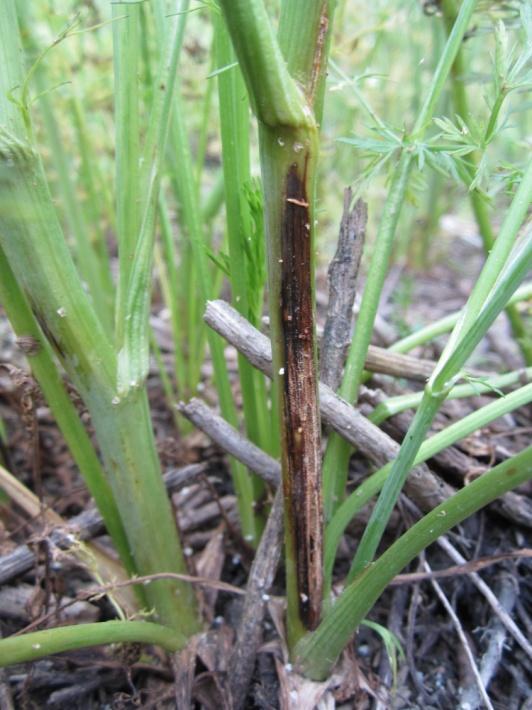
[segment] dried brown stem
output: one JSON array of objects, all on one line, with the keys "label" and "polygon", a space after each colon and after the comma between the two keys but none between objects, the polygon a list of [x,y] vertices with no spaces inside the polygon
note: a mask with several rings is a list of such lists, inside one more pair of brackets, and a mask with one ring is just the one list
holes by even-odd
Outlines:
[{"label": "dried brown stem", "polygon": [[[280,244],[279,334],[281,339],[278,376],[280,384],[283,487],[286,507],[287,545],[293,546],[293,555],[287,555],[295,560],[299,614],[306,628],[312,631],[319,623],[322,599],[323,539],[320,427],[317,394],[313,289],[312,239],[311,235],[312,213],[310,209],[308,190],[312,182],[309,176],[309,161],[306,157],[301,166],[297,161],[292,162],[286,175],[285,198],[282,212]],[[271,307],[277,307],[274,298]]]}]

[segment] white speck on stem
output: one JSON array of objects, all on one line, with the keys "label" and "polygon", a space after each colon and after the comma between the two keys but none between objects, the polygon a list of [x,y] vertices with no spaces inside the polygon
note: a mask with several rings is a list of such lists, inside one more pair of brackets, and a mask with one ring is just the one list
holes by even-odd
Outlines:
[{"label": "white speck on stem", "polygon": [[117,396],[115,396],[111,401],[112,405],[117,406],[120,402],[121,401],[119,397]]},{"label": "white speck on stem", "polygon": [[65,318],[66,316],[66,309],[63,307],[61,307],[57,309],[57,315],[61,318]]},{"label": "white speck on stem", "polygon": [[293,149],[295,153],[299,153],[304,149],[304,145],[303,144],[299,142],[295,142],[293,145]]},{"label": "white speck on stem", "polygon": [[282,376],[285,374],[285,370],[283,367],[279,369],[279,375]]},{"label": "white speck on stem", "polygon": [[277,140],[278,145],[282,147],[286,146],[285,145],[285,142],[283,138],[282,137],[278,137]]},{"label": "white speck on stem", "polygon": [[266,594],[263,594],[261,598],[265,602],[269,601],[270,597],[270,595],[265,593]]},{"label": "white speck on stem", "polygon": [[190,547],[185,547],[183,551],[184,555],[187,557],[191,557],[193,554],[193,549]]},{"label": "white speck on stem", "polygon": [[33,644],[32,645],[32,649],[37,650],[39,650],[41,648],[41,644],[37,643]]}]

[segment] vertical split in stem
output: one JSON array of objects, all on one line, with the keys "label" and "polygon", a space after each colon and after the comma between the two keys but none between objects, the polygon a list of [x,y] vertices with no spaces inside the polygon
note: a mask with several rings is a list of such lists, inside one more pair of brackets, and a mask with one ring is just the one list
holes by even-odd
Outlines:
[{"label": "vertical split in stem", "polygon": [[307,630],[313,629],[319,623],[322,594],[322,517],[320,430],[317,400],[317,376],[314,319],[314,212],[312,203],[317,147],[317,130],[273,129],[262,127],[260,134],[261,156],[265,196],[265,222],[268,245],[269,293],[274,380],[279,400],[284,497],[285,501],[285,545],[287,584],[289,643],[294,643]]},{"label": "vertical split in stem", "polygon": [[291,507],[290,514],[295,551],[298,598],[300,616],[308,629],[315,628],[319,620],[322,591],[322,524],[320,428],[317,401],[316,352],[314,326],[313,245],[307,177],[309,159],[306,155],[303,166],[303,173],[299,174],[300,167],[296,162],[290,165],[286,179],[285,203],[281,227],[281,257],[280,308],[283,372],[282,376],[283,434],[283,457],[287,475],[284,479],[285,496]]}]

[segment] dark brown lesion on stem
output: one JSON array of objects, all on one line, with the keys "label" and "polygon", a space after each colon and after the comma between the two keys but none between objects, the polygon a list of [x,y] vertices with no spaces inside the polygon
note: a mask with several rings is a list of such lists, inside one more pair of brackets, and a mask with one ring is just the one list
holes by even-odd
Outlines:
[{"label": "dark brown lesion on stem", "polygon": [[320,453],[320,431],[317,398],[317,377],[315,364],[314,319],[312,277],[312,262],[311,217],[306,186],[306,161],[303,168],[296,163],[291,166],[287,175],[285,204],[282,224],[281,310],[284,363],[282,375],[284,390],[284,421],[283,434],[286,443],[283,482],[285,497],[290,507],[290,523],[293,533],[296,562],[300,615],[305,626],[311,630],[316,627],[319,621],[322,596],[322,519]]}]

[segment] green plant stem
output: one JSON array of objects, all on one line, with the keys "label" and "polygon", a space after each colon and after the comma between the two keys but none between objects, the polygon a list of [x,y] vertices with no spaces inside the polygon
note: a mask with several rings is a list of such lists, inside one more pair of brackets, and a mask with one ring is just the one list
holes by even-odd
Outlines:
[{"label": "green plant stem", "polygon": [[[72,179],[73,168],[69,160],[64,147],[64,139],[59,133],[57,119],[53,112],[49,95],[43,94],[39,100],[39,108],[43,116],[48,141],[52,151],[53,159],[58,173],[60,194],[63,201],[68,224],[75,238],[75,244],[76,264],[88,286],[95,309],[107,333],[112,334],[112,320],[111,303],[107,297],[106,282],[96,253],[91,243],[88,227],[81,203],[75,191],[76,187]],[[38,80],[38,85],[42,88],[43,82]]]},{"label": "green plant stem", "polygon": [[[461,311],[457,311],[423,327],[407,336],[397,341],[388,348],[391,352],[406,353],[452,330],[458,321],[461,315]],[[510,305],[532,298],[532,283],[524,283],[516,292],[509,301]]]},{"label": "green plant stem", "polygon": [[[181,331],[185,335],[180,338],[180,347],[188,351],[186,387],[190,392],[194,391],[199,381],[206,333],[198,325],[201,321],[200,315],[201,303],[197,296],[196,289],[203,299],[201,268],[197,259],[204,259],[204,253],[207,242],[202,224],[197,192],[195,188],[193,165],[184,122],[184,108],[179,89],[175,102],[169,139],[169,156],[176,156],[170,160],[170,178],[172,189],[179,207],[179,221],[182,228],[182,234],[179,245],[181,260],[179,269],[180,277],[180,301],[183,305],[183,320],[187,327]],[[206,263],[204,269],[209,271]]]},{"label": "green plant stem", "polygon": [[374,510],[366,526],[355,556],[353,564],[355,574],[371,562],[376,552],[389,518],[390,513],[394,506],[414,461],[419,448],[429,429],[435,415],[445,398],[445,395],[430,395],[425,393],[423,400],[417,410],[389,475],[384,484]]},{"label": "green plant stem", "polygon": [[[236,1],[221,0],[221,5],[244,78],[245,78],[254,112],[261,123],[271,128],[283,127],[304,128],[314,128],[315,123],[312,111],[308,108],[294,79],[290,74],[273,31],[263,0]],[[307,10],[312,12],[317,4],[324,5],[323,1],[310,0]],[[305,34],[308,30],[308,26],[305,22],[297,29]]]},{"label": "green plant stem", "polygon": [[[202,175],[205,165],[205,159],[207,152],[209,135],[210,121],[210,117],[215,85],[211,77],[206,86],[201,113],[201,118],[196,155],[196,181],[198,192],[198,200],[201,195],[202,179]],[[211,45],[211,71],[215,68],[216,54]]]},{"label": "green plant stem", "polygon": [[[456,350],[458,342],[473,324],[478,325],[478,316],[485,307],[486,300],[502,271],[510,253],[520,228],[526,216],[532,200],[532,163],[529,163],[502,224],[498,237],[489,254],[481,273],[474,286],[467,303],[448,341],[438,364],[445,364],[447,354]],[[437,366],[434,376],[439,375]]]},{"label": "green plant stem", "polygon": [[[416,120],[411,136],[405,141],[393,172],[387,197],[382,213],[353,339],[347,357],[343,380],[339,391],[340,395],[349,401],[356,401],[363,374],[365,360],[373,331],[374,323],[392,251],[394,238],[405,197],[414,156],[408,145],[410,140],[421,140],[432,116],[476,4],[475,0],[465,0],[446,44],[420,112]],[[350,446],[336,434],[332,434],[329,439],[325,455],[323,468],[324,486],[324,519],[329,519],[342,500],[346,485]]]},{"label": "green plant stem", "polygon": [[[494,276],[492,259],[497,262],[495,247],[490,255],[466,305],[462,316],[449,340],[456,336],[453,348],[445,349],[425,388],[422,400],[407,433],[364,532],[353,563],[356,572],[360,571],[370,563],[374,556],[402,487],[418,451],[438,409],[450,390],[465,363],[529,270],[532,257],[532,232],[520,244],[504,269],[481,311],[475,295],[482,293],[484,283],[489,283]],[[528,181],[524,179],[514,199],[514,203],[521,200],[520,188]],[[532,180],[529,186],[529,201],[532,200]],[[519,229],[520,223],[514,225],[514,238]],[[476,320],[471,324],[470,312],[476,315]],[[504,242],[501,229],[500,240]]]},{"label": "green plant stem", "polygon": [[213,184],[206,198],[202,208],[202,217],[205,223],[211,222],[218,213],[223,203],[224,197],[224,192],[225,184],[223,170],[221,170],[217,175]]},{"label": "green plant stem", "polygon": [[119,273],[116,304],[116,341],[119,348],[123,345],[126,311],[130,280],[141,223],[140,164],[139,73],[141,4],[113,4],[112,9],[115,114],[116,213],[119,265]]},{"label": "green plant stem", "polygon": [[[455,112],[468,124],[470,117],[470,113],[465,82],[466,66],[463,50],[461,48],[454,61],[451,74],[452,80],[452,93]],[[495,236],[490,220],[488,203],[485,196],[476,188],[469,191],[471,205],[486,254],[489,254],[495,242]],[[513,334],[521,350],[527,366],[532,365],[532,341],[526,338],[526,331],[521,317],[515,306],[509,305],[506,310]],[[443,16],[446,28],[448,32],[453,23],[457,13],[457,6],[455,0],[443,0],[442,4]],[[506,94],[501,91],[491,113],[485,137],[488,142],[493,131]],[[473,178],[480,160],[479,152],[472,152],[468,157],[471,167],[470,178]]]},{"label": "green plant stem", "polygon": [[[193,168],[185,132],[180,100],[174,108],[174,116],[170,140],[172,152],[179,157],[179,168],[172,175],[184,216],[184,221],[188,228],[188,238],[199,289],[200,299],[195,298],[190,287],[189,291],[189,301],[194,303],[189,328],[197,332],[201,305],[207,302],[213,295],[212,281],[208,266],[205,239],[200,220],[201,216],[195,186]],[[238,428],[238,417],[231,390],[224,354],[223,341],[209,328],[206,333],[213,363],[214,377],[223,417],[234,427]],[[244,466],[231,458],[231,472],[237,497],[239,513],[244,537],[253,545],[258,543],[260,533],[256,526],[253,504],[253,483]],[[192,382],[198,382],[201,361],[197,346],[194,351],[196,361],[191,363],[198,371],[193,376]]]},{"label": "green plant stem", "polygon": [[[447,400],[472,397],[484,394],[492,394],[499,390],[510,386],[532,380],[532,367],[500,375],[495,375],[485,379],[477,380],[473,383],[458,385],[452,388],[447,396]],[[420,405],[423,395],[422,391],[389,398],[378,405],[368,418],[375,424],[379,425],[388,418],[408,409],[413,409]]]},{"label": "green plant stem", "polygon": [[158,624],[134,621],[109,621],[97,623],[84,624],[48,629],[11,637],[0,640],[0,667],[38,660],[53,654],[106,644],[137,643],[158,645],[170,653],[178,652],[186,643],[186,639],[174,630]]},{"label": "green plant stem", "polygon": [[32,372],[38,383],[78,466],[86,484],[102,515],[108,532],[111,536],[129,573],[134,574],[135,568],[119,513],[108,482],[93,446],[65,389],[59,372],[55,364],[51,349],[43,335],[19,287],[2,250],[0,248],[0,300],[18,338],[30,339],[25,350]]},{"label": "green plant stem", "polygon": [[[46,136],[51,149],[52,162],[57,170],[59,194],[65,208],[66,222],[74,238],[74,248],[77,267],[88,287],[94,307],[108,335],[112,334],[112,286],[110,282],[108,268],[102,268],[98,254],[90,238],[90,231],[84,208],[76,192],[77,189],[73,166],[65,147],[64,137],[61,133],[46,81],[46,74],[42,60],[45,54],[41,53],[40,60],[33,64],[31,71],[38,91],[39,99],[36,105],[43,119]],[[28,45],[38,57],[38,48],[31,32],[32,23],[29,4],[22,3],[17,6],[17,12],[25,27]]]},{"label": "green plant stem", "polygon": [[[0,242],[15,277],[40,327],[89,409],[103,456],[105,468],[126,533],[136,568],[141,575],[164,571],[186,572],[175,523],[161,475],[149,413],[145,389],[134,390],[129,399],[120,401],[116,388],[117,357],[84,290],[69,253],[53,206],[40,159],[31,142],[31,127],[28,109],[0,99],[0,179],[1,185]],[[165,623],[188,634],[198,629],[198,620],[194,596],[189,584],[158,581],[145,590],[148,603]],[[0,98],[13,87],[22,85],[23,73],[14,2],[9,0],[0,16],[0,54],[8,55],[7,68],[0,75]]]},{"label": "green plant stem", "polygon": [[[255,317],[250,304],[251,285],[255,276],[247,271],[245,244],[251,230],[249,208],[244,190],[251,182],[249,159],[249,108],[244,81],[237,66],[218,75],[223,169],[224,173],[226,218],[230,261],[230,278],[232,301],[237,310],[256,326]],[[260,388],[261,373],[254,369],[244,356],[238,354],[238,365],[242,394],[246,431],[251,441],[263,449],[267,448],[268,423],[264,387]],[[215,22],[215,44],[217,65],[221,67],[227,66],[236,60],[222,16],[217,16]],[[264,486],[258,477],[252,476],[254,504],[258,503],[265,492]],[[258,532],[263,527],[264,520],[257,519]]]},{"label": "green plant stem", "polygon": [[[263,0],[222,0],[221,5],[259,125],[259,134],[264,195],[265,223],[268,252],[268,273],[275,395],[279,405],[285,513],[285,551],[288,607],[287,615],[289,646],[293,646],[305,631],[318,623],[321,605],[322,539],[321,488],[314,312],[313,246],[315,175],[318,147],[317,124],[321,118],[321,95],[327,60],[328,37],[335,3],[322,0],[283,2],[279,32],[280,44],[276,41]],[[303,94],[295,80],[303,80]]]},{"label": "green plant stem", "polygon": [[[166,24],[157,23],[157,33],[163,45],[156,80],[156,84],[142,159],[142,167],[140,173],[141,195],[142,200],[140,226],[135,242],[134,256],[130,268],[126,299],[123,311],[123,337],[118,343],[118,388],[120,396],[124,396],[145,381],[149,366],[149,313],[151,301],[151,283],[156,221],[162,170],[165,156],[173,102],[177,93],[176,80],[178,62],[183,40],[186,13],[172,16]],[[188,6],[188,0],[181,0],[180,7],[185,11]],[[159,14],[163,11],[161,4],[156,3]]]},{"label": "green plant stem", "polygon": [[[412,464],[416,466],[430,459],[441,451],[508,413],[528,404],[532,399],[532,385],[527,385],[494,401],[447,427],[423,442]],[[347,526],[359,511],[380,491],[391,469],[393,462],[390,462],[370,476],[349,495],[338,509],[326,529],[324,563],[327,589],[331,588],[332,572],[338,544]],[[356,576],[356,568],[352,566],[347,579],[348,583]]]},{"label": "green plant stem", "polygon": [[[174,368],[177,390],[182,398],[187,398],[190,393],[187,389],[187,371],[185,357],[181,341],[181,334],[185,331],[179,305],[178,273],[177,264],[177,255],[167,202],[163,191],[161,190],[159,201],[160,228],[162,248],[158,266],[158,275],[165,304],[171,315],[170,321],[174,346]],[[157,264],[158,253],[156,248],[155,256]]]},{"label": "green plant stem", "polygon": [[304,674],[316,680],[322,680],[328,676],[334,663],[356,629],[391,580],[424,549],[453,527],[506,492],[518,486],[532,478],[532,446],[492,469],[437,507],[408,530],[374,563],[363,571],[345,590],[315,632],[302,639],[296,650],[298,666]]},{"label": "green plant stem", "polygon": [[115,289],[110,268],[110,258],[103,225],[111,229],[114,225],[112,203],[112,198],[108,187],[103,179],[97,163],[94,159],[89,139],[90,133],[86,123],[80,100],[74,95],[70,101],[72,116],[79,148],[80,158],[80,178],[83,186],[87,193],[90,213],[91,233],[91,242],[99,260],[99,272],[109,311],[114,314]]}]

